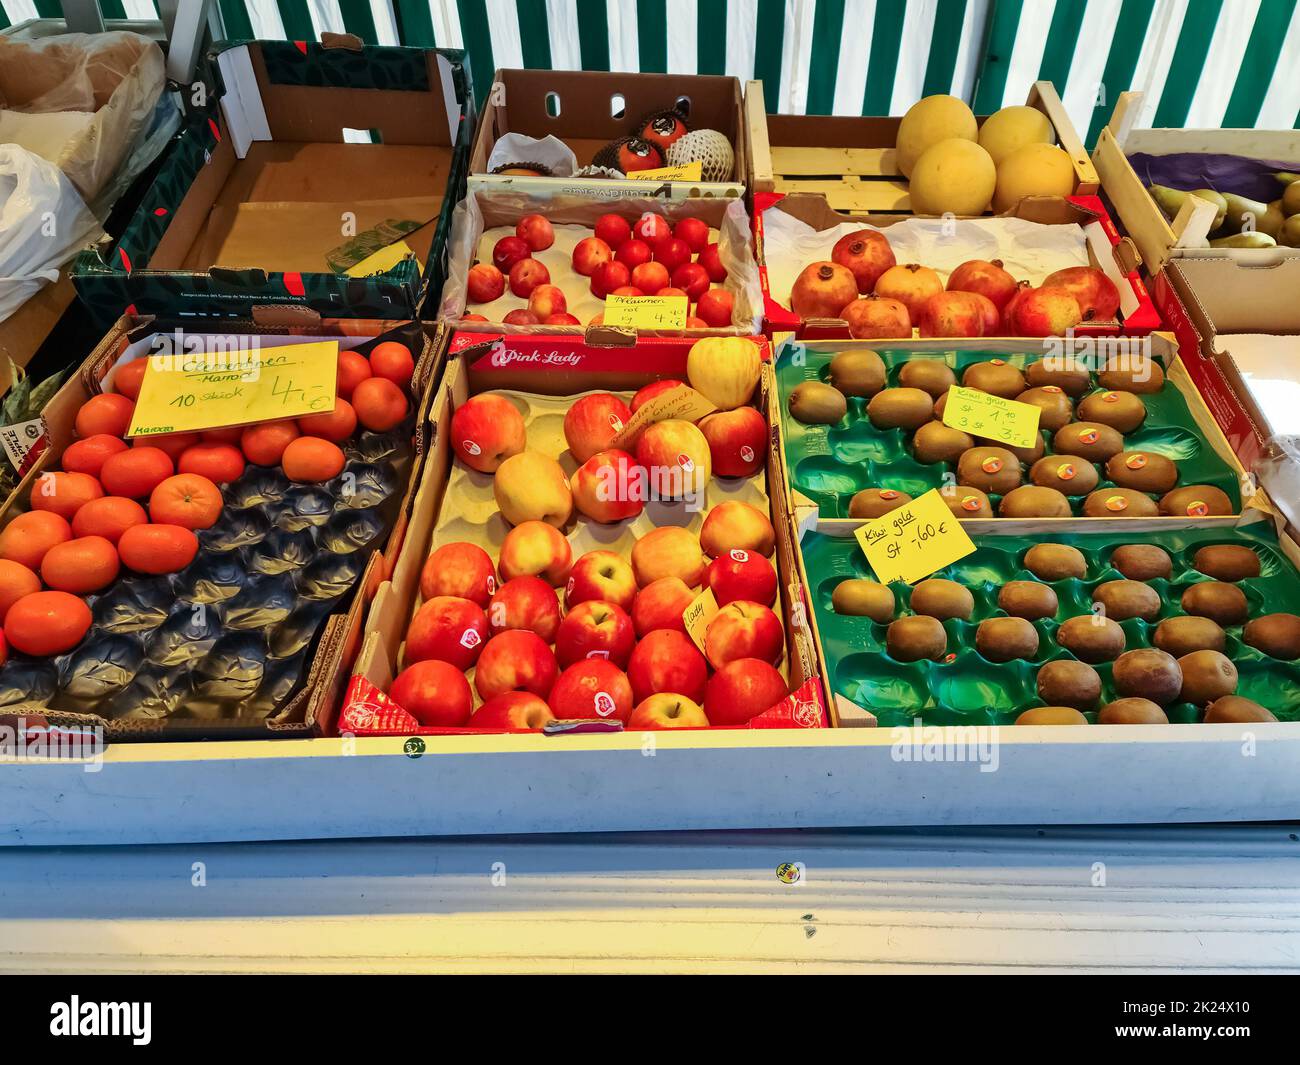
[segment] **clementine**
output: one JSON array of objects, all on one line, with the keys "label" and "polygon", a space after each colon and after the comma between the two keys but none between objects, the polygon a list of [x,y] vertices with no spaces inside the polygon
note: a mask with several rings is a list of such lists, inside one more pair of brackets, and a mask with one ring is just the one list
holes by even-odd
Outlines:
[{"label": "clementine", "polygon": [[143,498],[149,495],[157,485],[172,475],[174,471],[172,459],[161,449],[148,446],[140,446],[110,457],[104,464],[101,473],[101,481],[108,494],[133,498]]},{"label": "clementine", "polygon": [[135,403],[125,396],[114,393],[106,393],[93,396],[78,410],[74,423],[77,436],[82,437],[104,434],[121,437],[126,435],[134,410]]},{"label": "clementine", "polygon": [[297,424],[302,434],[340,443],[349,438],[355,431],[357,424],[357,415],[351,404],[346,399],[337,399],[333,411],[299,418]]},{"label": "clementine", "polygon": [[297,425],[291,420],[280,420],[251,425],[243,430],[240,445],[248,460],[257,465],[269,466],[278,464],[285,449],[289,443],[300,435]]},{"label": "clementine", "polygon": [[109,585],[116,577],[120,569],[117,551],[112,543],[103,537],[94,535],[77,538],[54,546],[46,554],[41,566],[41,577],[50,588],[81,595],[92,593]]},{"label": "clementine", "polygon": [[92,499],[101,497],[104,493],[99,481],[87,474],[71,472],[47,472],[39,475],[33,484],[30,501],[32,511],[49,511],[67,520],[71,519],[82,505]]},{"label": "clementine", "polygon": [[72,442],[64,452],[62,459],[63,468],[67,471],[87,474],[93,477],[98,477],[105,461],[111,456],[127,449],[127,444],[118,437],[105,434],[98,434]]},{"label": "clementine", "polygon": [[170,524],[147,524],[134,526],[124,532],[117,546],[122,563],[134,571],[147,574],[160,575],[182,570],[192,562],[199,549],[198,539],[190,529]]},{"label": "clementine", "polygon": [[72,533],[79,537],[101,537],[116,545],[126,529],[148,522],[148,517],[144,509],[134,500],[118,496],[106,496],[88,502],[79,509],[72,522]]},{"label": "clementine", "polygon": [[330,480],[341,472],[345,463],[345,456],[335,443],[320,438],[304,436],[292,441],[285,450],[282,459],[282,467],[286,476],[291,480],[299,482],[318,483]]},{"label": "clementine", "polygon": [[0,533],[0,558],[16,562],[33,571],[38,570],[45,553],[54,545],[71,539],[73,534],[67,520],[57,514],[46,511],[32,511],[16,516]]},{"label": "clementine", "polygon": [[403,391],[387,378],[373,377],[360,383],[353,392],[352,404],[362,425],[374,431],[386,431],[398,425],[407,414],[407,401]]},{"label": "clementine", "polygon": [[199,474],[183,473],[170,477],[158,484],[150,496],[149,513],[152,521],[161,524],[177,525],[193,530],[209,528],[219,519],[223,505],[222,493],[211,480]]},{"label": "clementine", "polygon": [[48,656],[62,653],[76,646],[89,630],[92,620],[91,611],[84,601],[66,591],[38,591],[25,597],[12,606],[5,617],[4,634],[9,644],[22,653],[35,656]]},{"label": "clementine", "polygon": [[116,392],[134,401],[138,399],[143,379],[148,363],[148,358],[138,358],[130,362],[119,365],[114,372],[113,387]]},{"label": "clementine", "polygon": [[182,453],[177,463],[177,472],[199,474],[218,484],[234,482],[244,472],[246,465],[243,452],[235,445],[218,443],[200,443],[189,448]]},{"label": "clementine", "polygon": [[153,447],[164,451],[174,463],[181,453],[195,444],[200,442],[200,434],[185,432],[132,438],[132,447]]},{"label": "clementine", "polygon": [[42,586],[40,580],[33,571],[16,562],[0,559],[0,624],[3,624],[5,615],[15,602],[26,596],[40,591]]},{"label": "clementine", "polygon": [[350,399],[357,385],[372,376],[372,369],[368,360],[362,355],[354,351],[340,351],[338,357],[337,385],[336,390],[338,397]]},{"label": "clementine", "polygon": [[413,375],[415,364],[410,350],[404,344],[388,341],[379,344],[371,350],[369,360],[371,371],[374,376],[387,379],[402,388],[406,387]]}]

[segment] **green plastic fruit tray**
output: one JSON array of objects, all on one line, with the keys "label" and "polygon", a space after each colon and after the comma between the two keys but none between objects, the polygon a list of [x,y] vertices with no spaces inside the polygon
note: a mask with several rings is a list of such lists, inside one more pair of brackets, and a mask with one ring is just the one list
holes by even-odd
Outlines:
[{"label": "green plastic fruit tray", "polygon": [[[913,359],[939,359],[955,370],[959,383],[968,365],[999,358],[1021,369],[1042,358],[1058,340],[1021,342],[1019,352],[941,342],[922,343],[843,341],[802,342],[790,340],[778,349],[777,364],[785,461],[792,488],[817,504],[821,518],[849,518],[849,502],[855,493],[866,488],[894,489],[914,497],[952,482],[955,464],[917,462],[910,449],[910,434],[902,429],[877,429],[866,416],[867,398],[848,397],[846,415],[835,425],[803,424],[789,414],[789,395],[804,381],[826,381],[830,361],[839,351],[870,347],[878,353],[887,368],[887,387],[897,387],[900,366]],[[1206,439],[1206,425],[1213,426],[1212,418],[1199,424],[1189,408],[1189,399],[1205,408],[1179,363],[1160,392],[1141,396],[1149,412],[1142,426],[1124,436],[1126,448],[1164,455],[1179,466],[1179,485],[1208,484],[1225,491],[1236,512],[1242,508],[1239,475]],[[1082,515],[1083,495],[1069,497],[1074,515]],[[989,494],[995,515],[1002,496]],[[1115,486],[1103,476],[1095,491]],[[1043,433],[1048,454],[1052,454],[1050,433]],[[1171,356],[1158,360],[1172,364]]]},{"label": "green plastic fruit tray", "polygon": [[[1043,704],[1036,690],[1036,673],[1046,662],[1076,657],[1055,642],[1056,629],[1068,618],[1092,613],[1092,590],[1105,581],[1124,579],[1109,561],[1113,547],[1134,542],[1162,546],[1174,561],[1172,577],[1145,582],[1158,591],[1163,605],[1157,621],[1123,620],[1127,650],[1149,647],[1158,620],[1183,615],[1179,599],[1192,583],[1211,579],[1192,568],[1192,557],[1200,546],[1238,543],[1255,549],[1261,560],[1261,576],[1237,582],[1248,600],[1250,617],[1279,612],[1300,613],[1300,574],[1282,549],[1270,522],[1259,521],[1234,528],[1189,528],[1157,533],[1126,531],[1052,535],[1048,540],[1077,547],[1088,560],[1087,578],[1049,582],[1060,600],[1057,616],[1033,623],[1039,635],[1039,651],[1033,659],[998,663],[986,659],[974,647],[978,622],[1006,615],[997,604],[999,589],[1010,580],[1038,580],[1022,563],[1026,551],[1046,538],[1033,531],[973,535],[978,550],[935,574],[967,586],[976,602],[971,621],[947,620],[948,653],[938,661],[900,662],[886,652],[886,627],[866,617],[839,615],[832,608],[832,592],[843,579],[875,577],[847,523],[836,523],[838,535],[813,530],[804,535],[800,546],[824,662],[832,691],[874,714],[882,727],[910,725],[917,719],[928,725],[988,725],[1013,723],[1021,712]],[[1273,711],[1280,721],[1300,721],[1300,662],[1275,659],[1242,642],[1240,626],[1226,628],[1225,654],[1238,666],[1237,693]],[[1199,709],[1184,703],[1165,707],[1170,723],[1198,722]],[[1108,662],[1094,665],[1103,682],[1099,706],[1118,698]],[[894,582],[895,618],[910,615],[910,586]],[[1040,524],[1002,519],[1003,528]]]}]

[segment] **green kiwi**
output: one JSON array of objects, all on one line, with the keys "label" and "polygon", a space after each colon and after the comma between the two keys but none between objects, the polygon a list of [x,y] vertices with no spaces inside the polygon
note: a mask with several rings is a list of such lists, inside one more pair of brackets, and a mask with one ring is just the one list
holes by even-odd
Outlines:
[{"label": "green kiwi", "polygon": [[1043,706],[1024,711],[1016,720],[1015,725],[1084,725],[1088,724],[1087,718],[1078,710],[1072,707],[1064,706]]},{"label": "green kiwi", "polygon": [[848,511],[849,517],[870,519],[879,517],[912,501],[912,497],[906,493],[892,489],[868,488],[859,491],[851,498]]},{"label": "green kiwi", "polygon": [[1177,659],[1182,678],[1182,686],[1178,701],[1203,706],[1221,697],[1234,694],[1238,683],[1238,672],[1233,662],[1217,650],[1197,650]]},{"label": "green kiwi", "polygon": [[1167,552],[1159,546],[1148,544],[1129,544],[1116,547],[1110,557],[1110,564],[1125,577],[1131,580],[1144,582],[1160,578],[1169,578],[1172,573],[1172,560]]},{"label": "green kiwi", "polygon": [[848,616],[864,616],[879,624],[887,624],[894,619],[895,607],[894,593],[889,587],[872,580],[857,578],[842,580],[832,592],[832,608],[836,614]]},{"label": "green kiwi", "polygon": [[1156,626],[1151,639],[1153,645],[1177,658],[1202,650],[1224,651],[1226,644],[1226,634],[1218,623],[1209,618],[1194,616],[1182,616],[1164,619]]},{"label": "green kiwi", "polygon": [[1218,581],[1206,581],[1191,585],[1181,596],[1181,607],[1187,614],[1210,618],[1224,628],[1242,624],[1247,620],[1249,609],[1246,597],[1238,586]]},{"label": "green kiwi", "polygon": [[929,394],[917,388],[886,388],[872,397],[867,407],[868,418],[875,427],[880,429],[899,428],[911,431],[916,429],[933,419],[933,401]]},{"label": "green kiwi", "polygon": [[1072,578],[1083,579],[1087,574],[1087,565],[1085,557],[1078,549],[1068,545],[1049,543],[1039,543],[1030,548],[1026,553],[1023,561],[1024,567],[1043,581],[1057,581]]},{"label": "green kiwi", "polygon": [[1168,516],[1187,517],[1199,517],[1211,515],[1230,515],[1235,513],[1231,500],[1223,491],[1216,487],[1208,485],[1192,485],[1174,489],[1163,496],[1160,501],[1160,512]]},{"label": "green kiwi", "polygon": [[952,513],[958,518],[967,519],[993,518],[992,506],[987,494],[979,489],[969,486],[947,485],[940,490],[940,494]]},{"label": "green kiwi", "polygon": [[1155,453],[1138,451],[1125,451],[1112,457],[1106,464],[1106,474],[1111,481],[1120,486],[1144,492],[1161,493],[1170,491],[1178,481],[1178,471],[1176,465],[1166,457]]},{"label": "green kiwi", "polygon": [[886,367],[876,351],[868,349],[856,349],[838,352],[832,359],[828,368],[829,383],[845,396],[872,397],[885,387],[887,374]]},{"label": "green kiwi", "polygon": [[1030,479],[1034,484],[1055,490],[1067,496],[1085,495],[1095,490],[1100,480],[1096,467],[1075,456],[1050,455],[1042,457],[1033,464],[1030,470]]},{"label": "green kiwi", "polygon": [[1086,393],[1091,386],[1091,376],[1087,368],[1074,357],[1050,355],[1029,365],[1025,372],[1026,382],[1033,387],[1055,386],[1059,388],[1068,395],[1076,399]]},{"label": "green kiwi", "polygon": [[1007,449],[1000,447],[973,447],[960,456],[957,466],[957,479],[959,484],[980,489],[985,493],[1004,494],[1019,486],[1021,482],[1021,465],[1017,458]]},{"label": "green kiwi", "polygon": [[1243,545],[1207,545],[1198,549],[1193,556],[1193,566],[1200,572],[1221,581],[1234,582],[1260,576],[1261,566],[1259,557],[1254,550]]},{"label": "green kiwi", "polygon": [[919,583],[912,589],[910,599],[911,610],[916,614],[930,616],[941,621],[953,619],[970,620],[974,610],[974,600],[972,594],[965,586],[950,580],[939,578],[931,578]]},{"label": "green kiwi", "polygon": [[1159,705],[1145,698],[1130,697],[1117,700],[1107,704],[1097,714],[1097,724],[1114,725],[1169,724],[1167,714]]},{"label": "green kiwi", "polygon": [[1072,422],[1056,432],[1053,437],[1053,450],[1059,454],[1075,455],[1092,462],[1105,462],[1123,450],[1124,444],[1122,435],[1109,426],[1096,422]]},{"label": "green kiwi", "polygon": [[949,388],[957,383],[956,375],[946,363],[937,359],[912,359],[901,366],[897,380],[900,386],[919,389],[926,392],[936,400],[948,392]]},{"label": "green kiwi", "polygon": [[1094,603],[1101,602],[1105,608],[1106,616],[1116,621],[1123,621],[1138,617],[1149,622],[1157,618],[1162,606],[1162,601],[1156,590],[1141,582],[1125,579],[1104,582],[1095,588],[1092,595]]},{"label": "green kiwi", "polygon": [[1068,498],[1056,489],[1034,485],[1022,485],[1005,494],[1002,499],[999,508],[999,515],[1003,517],[1018,518],[1041,517],[1073,517]]},{"label": "green kiwi", "polygon": [[1245,643],[1274,658],[1288,660],[1300,659],[1300,617],[1289,613],[1275,613],[1251,619],[1243,628],[1242,638]]},{"label": "green kiwi", "polygon": [[1027,389],[1024,376],[1019,369],[1002,360],[995,359],[984,362],[975,363],[967,367],[962,378],[963,386],[1008,399],[1014,399]]},{"label": "green kiwi", "polygon": [[1074,416],[1074,406],[1070,398],[1058,385],[1049,385],[1028,389],[1016,397],[1018,402],[1024,403],[1040,408],[1039,427],[1049,432],[1054,432],[1072,421]]},{"label": "green kiwi", "polygon": [[953,463],[957,461],[962,453],[974,446],[974,439],[966,433],[948,426],[939,421],[929,421],[916,430],[912,440],[913,453],[917,462],[928,464],[940,462]]},{"label": "green kiwi", "polygon": [[789,411],[792,417],[804,424],[834,424],[843,419],[847,411],[847,403],[844,395],[831,386],[818,381],[807,381],[797,386],[790,395],[788,402]]},{"label": "green kiwi", "polygon": [[1029,621],[1019,617],[996,617],[983,620],[977,628],[975,642],[977,651],[989,661],[998,663],[1021,659],[1031,659],[1037,654],[1039,647],[1039,634]]},{"label": "green kiwi", "polygon": [[1234,695],[1229,695],[1218,698],[1208,706],[1203,719],[1204,723],[1244,723],[1277,721],[1276,716],[1270,711],[1249,699]]},{"label": "green kiwi", "polygon": [[1116,659],[1112,668],[1112,679],[1117,692],[1122,696],[1144,698],[1163,706],[1178,700],[1183,683],[1183,677],[1177,660],[1167,653],[1155,648],[1140,648],[1123,653]]},{"label": "green kiwi", "polygon": [[1117,487],[1100,489],[1091,493],[1084,499],[1083,514],[1089,517],[1158,517],[1159,510],[1156,504],[1149,496],[1135,490]]},{"label": "green kiwi", "polygon": [[1081,711],[1091,709],[1100,698],[1102,687],[1100,676],[1092,666],[1082,662],[1066,659],[1061,659],[1045,664],[1038,672],[1036,682],[1038,695],[1046,703],[1073,707]]},{"label": "green kiwi", "polygon": [[1093,393],[1079,403],[1077,413],[1079,420],[1106,424],[1122,434],[1134,431],[1145,421],[1147,410],[1142,400],[1131,392],[1104,390]]},{"label": "green kiwi", "polygon": [[890,624],[886,632],[886,652],[897,661],[902,662],[939,659],[946,652],[947,642],[946,632],[941,622],[931,617],[918,615],[900,618]]},{"label": "green kiwi", "polygon": [[1138,394],[1155,394],[1164,387],[1165,376],[1159,363],[1144,355],[1121,353],[1110,358],[1097,377],[1099,385],[1105,389],[1126,391]]},{"label": "green kiwi", "polygon": [[1059,645],[1070,651],[1081,661],[1093,664],[1114,660],[1124,652],[1126,637],[1123,629],[1111,619],[1097,615],[1088,614],[1067,619],[1057,630],[1056,638]]},{"label": "green kiwi", "polygon": [[1009,581],[998,592],[998,606],[1009,615],[1032,621],[1055,617],[1059,605],[1056,593],[1049,585],[1034,581]]}]

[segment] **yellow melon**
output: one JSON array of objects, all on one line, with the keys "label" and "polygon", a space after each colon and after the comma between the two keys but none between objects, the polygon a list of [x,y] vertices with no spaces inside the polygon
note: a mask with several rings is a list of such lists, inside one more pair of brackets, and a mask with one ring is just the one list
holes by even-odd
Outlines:
[{"label": "yellow melon", "polygon": [[896,144],[898,168],[903,175],[910,177],[916,163],[927,148],[944,140],[958,138],[974,142],[978,134],[978,126],[973,113],[964,101],[949,95],[934,95],[920,100],[909,109],[900,123]]},{"label": "yellow melon", "polygon": [[915,214],[940,215],[950,212],[957,215],[980,215],[986,210],[995,189],[997,170],[987,152],[972,140],[952,138],[931,146],[918,159],[912,172],[909,186],[911,209]]},{"label": "yellow melon", "polygon": [[1044,143],[1032,143],[1018,149],[1007,156],[997,168],[996,189],[993,196],[993,208],[996,213],[1003,213],[1015,207],[1023,198],[1031,196],[1069,196],[1074,192],[1076,175],[1069,155],[1059,147]]},{"label": "yellow melon", "polygon": [[996,165],[1009,155],[1023,146],[1033,143],[1053,143],[1055,138],[1051,123],[1044,114],[1035,108],[1025,105],[1018,105],[1003,108],[986,119],[979,132],[978,141],[990,155]]}]

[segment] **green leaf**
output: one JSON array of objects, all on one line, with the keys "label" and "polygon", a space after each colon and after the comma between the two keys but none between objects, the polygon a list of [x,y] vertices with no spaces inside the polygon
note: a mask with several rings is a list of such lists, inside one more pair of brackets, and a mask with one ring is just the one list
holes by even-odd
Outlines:
[{"label": "green leaf", "polygon": [[24,376],[20,379],[16,379],[0,410],[0,419],[6,426],[24,420],[31,391],[31,381],[29,376]]},{"label": "green leaf", "polygon": [[46,379],[32,389],[27,405],[26,415],[28,419],[35,418],[58,390],[71,368],[69,368]]}]

